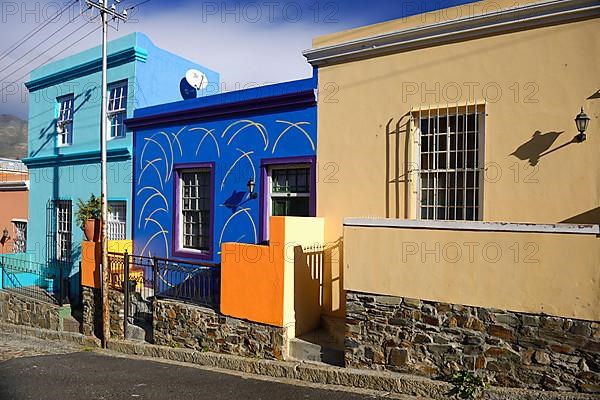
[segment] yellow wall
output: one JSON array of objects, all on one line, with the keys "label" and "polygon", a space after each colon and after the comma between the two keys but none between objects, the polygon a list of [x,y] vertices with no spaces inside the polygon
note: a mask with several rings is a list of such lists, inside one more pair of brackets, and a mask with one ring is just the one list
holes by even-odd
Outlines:
[{"label": "yellow wall", "polygon": [[[400,218],[414,218],[415,197],[407,181],[417,177],[408,173],[407,156],[413,149],[406,146],[407,114],[412,110],[432,108],[487,101],[484,160],[488,168],[483,190],[483,218],[489,221],[600,223],[600,94],[600,22],[596,19],[483,38],[319,68],[319,143],[317,151],[319,167],[317,215],[326,219],[326,241],[342,247],[342,221],[344,217],[370,216]],[[561,133],[548,149],[534,144],[532,152],[543,153],[534,168],[535,158],[522,160],[512,155],[520,146],[528,143],[536,132],[543,134]],[[391,31],[401,20],[314,40],[317,45],[331,44],[370,34]],[[570,143],[577,132],[573,121],[582,105],[591,118],[587,142]],[[343,261],[340,256],[326,267],[329,274],[343,278]],[[332,304],[344,298],[343,292],[332,291]],[[389,151],[386,147],[386,130],[389,123]],[[340,315],[344,305],[330,307]],[[460,93],[452,91],[458,85]]]},{"label": "yellow wall", "polygon": [[538,313],[596,321],[600,320],[600,238],[594,235],[505,232],[482,232],[447,230],[363,227],[349,227],[344,228],[346,273],[344,286],[348,290],[369,293],[376,293],[435,301],[532,313]]}]

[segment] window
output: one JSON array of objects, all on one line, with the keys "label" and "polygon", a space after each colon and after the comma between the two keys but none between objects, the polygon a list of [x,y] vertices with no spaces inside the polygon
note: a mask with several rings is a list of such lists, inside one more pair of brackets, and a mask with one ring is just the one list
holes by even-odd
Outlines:
[{"label": "window", "polygon": [[72,204],[70,200],[55,200],[56,226],[56,256],[59,261],[71,261],[72,222]]},{"label": "window", "polygon": [[109,139],[120,138],[125,137],[126,135],[125,127],[123,122],[126,117],[127,111],[127,103],[128,91],[127,82],[123,82],[109,86],[108,103],[108,117],[110,122]]},{"label": "window", "polygon": [[108,217],[107,229],[108,231],[108,240],[126,240],[126,223],[127,207],[127,203],[123,201],[109,201],[109,205],[110,211]]},{"label": "window", "polygon": [[12,220],[13,226],[13,253],[26,253],[27,231],[27,220],[14,219]]},{"label": "window", "polygon": [[212,201],[211,194],[212,176],[212,168],[207,168],[187,169],[179,171],[179,178],[178,193],[179,199],[178,222],[178,232],[179,236],[178,245],[179,250],[190,250],[200,252],[209,252],[211,249],[211,243],[212,215],[211,211]]},{"label": "window", "polygon": [[291,216],[306,217],[310,216],[310,166],[298,165],[300,166],[282,166],[272,167],[270,171],[270,215],[275,216]]},{"label": "window", "polygon": [[73,136],[73,123],[74,101],[74,97],[72,94],[60,98],[57,100],[59,109],[58,110],[57,124],[58,140],[58,146],[67,146],[72,144]]},{"label": "window", "polygon": [[431,110],[419,112],[415,119],[418,127],[417,134],[419,141],[419,201],[418,205],[420,218],[426,220],[478,220],[482,219],[481,200],[481,188],[483,159],[482,148],[484,125],[484,113],[473,109],[471,112],[451,113],[447,110]]}]

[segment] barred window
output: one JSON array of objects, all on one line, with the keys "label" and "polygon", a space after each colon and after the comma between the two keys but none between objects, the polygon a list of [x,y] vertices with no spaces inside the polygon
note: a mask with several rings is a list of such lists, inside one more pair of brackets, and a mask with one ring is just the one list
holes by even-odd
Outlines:
[{"label": "barred window", "polygon": [[57,99],[58,105],[57,127],[58,135],[58,146],[68,146],[72,144],[73,136],[73,123],[74,101],[74,95],[72,94]]},{"label": "barred window", "polygon": [[180,215],[181,221],[180,226],[182,230],[181,235],[181,247],[185,249],[208,251],[210,247],[211,213],[211,170],[206,168],[191,170],[182,170],[180,173]]},{"label": "barred window", "polygon": [[128,89],[127,82],[123,82],[109,86],[108,107],[108,116],[110,123],[109,138],[111,139],[125,137],[126,134],[124,122],[127,114],[127,105]]},{"label": "barred window", "polygon": [[484,130],[484,113],[474,110],[463,109],[462,113],[457,110],[442,109],[421,111],[416,114],[419,155],[419,215],[422,220],[480,220],[482,216],[481,192],[483,167],[482,146]]}]

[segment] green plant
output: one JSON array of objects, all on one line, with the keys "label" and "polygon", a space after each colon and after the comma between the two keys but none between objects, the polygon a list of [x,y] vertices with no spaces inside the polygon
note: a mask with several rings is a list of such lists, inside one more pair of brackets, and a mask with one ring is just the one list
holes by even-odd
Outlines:
[{"label": "green plant", "polygon": [[[88,201],[84,201],[78,198],[77,205],[78,209],[76,213],[76,217],[77,225],[83,230],[88,219],[100,219],[102,210],[102,202],[100,197],[97,197],[92,193]],[[109,206],[109,212],[111,211]]]},{"label": "green plant", "polygon": [[451,381],[455,387],[454,392],[458,394],[461,398],[466,399],[473,399],[479,397],[482,393],[486,386],[484,379],[476,375],[469,371],[458,371],[452,375]]}]

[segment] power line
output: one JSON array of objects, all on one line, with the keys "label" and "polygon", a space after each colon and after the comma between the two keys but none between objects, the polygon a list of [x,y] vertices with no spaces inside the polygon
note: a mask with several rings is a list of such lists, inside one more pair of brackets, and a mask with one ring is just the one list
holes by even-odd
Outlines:
[{"label": "power line", "polygon": [[[79,39],[50,58],[45,61],[46,63],[53,60],[54,59],[64,52],[82,41],[101,28],[101,26],[98,26],[87,34]],[[27,72],[27,73],[23,75],[16,79],[15,78],[15,82],[16,82],[26,77],[30,72]],[[0,90],[0,94],[4,92],[4,90],[9,86],[6,86]],[[85,26],[87,25],[82,25]]]},{"label": "power line", "polygon": [[[28,67],[33,61],[35,61],[44,55],[45,53],[63,43],[63,40],[60,40],[40,54],[32,59],[28,61],[28,63],[15,70],[5,77],[2,79],[6,81],[8,78],[24,68]],[[84,23],[84,24],[80,26],[76,29],[65,36],[69,37],[78,32],[82,29],[88,25],[88,23]],[[1,72],[6,69],[6,68],[1,71],[0,72]],[[48,61],[50,60],[46,60],[46,62]],[[62,50],[65,51],[66,49]]]},{"label": "power line", "polygon": [[6,57],[32,37],[44,28],[70,8],[72,6],[80,0],[74,0],[73,2],[65,6],[65,7],[52,17],[48,19],[41,25],[34,29],[28,33],[13,46],[15,47],[10,48],[1,55],[0,56],[0,61],[4,60]]},{"label": "power line", "polygon": [[128,11],[134,9],[139,6],[149,2],[150,1],[152,0],[145,0],[141,2],[127,8],[125,9]]},{"label": "power line", "polygon": [[[65,27],[76,19],[82,15],[80,13],[73,18],[68,21],[62,26],[44,39],[35,46],[29,50],[29,52],[24,53],[22,56],[15,60],[10,64],[0,70],[0,74],[1,73],[8,69],[12,66],[14,65],[24,58],[32,51],[39,47],[53,37],[58,33],[62,31]],[[49,47],[51,48],[44,50],[47,51],[53,48],[54,47]],[[71,34],[74,33],[73,31]]]}]

